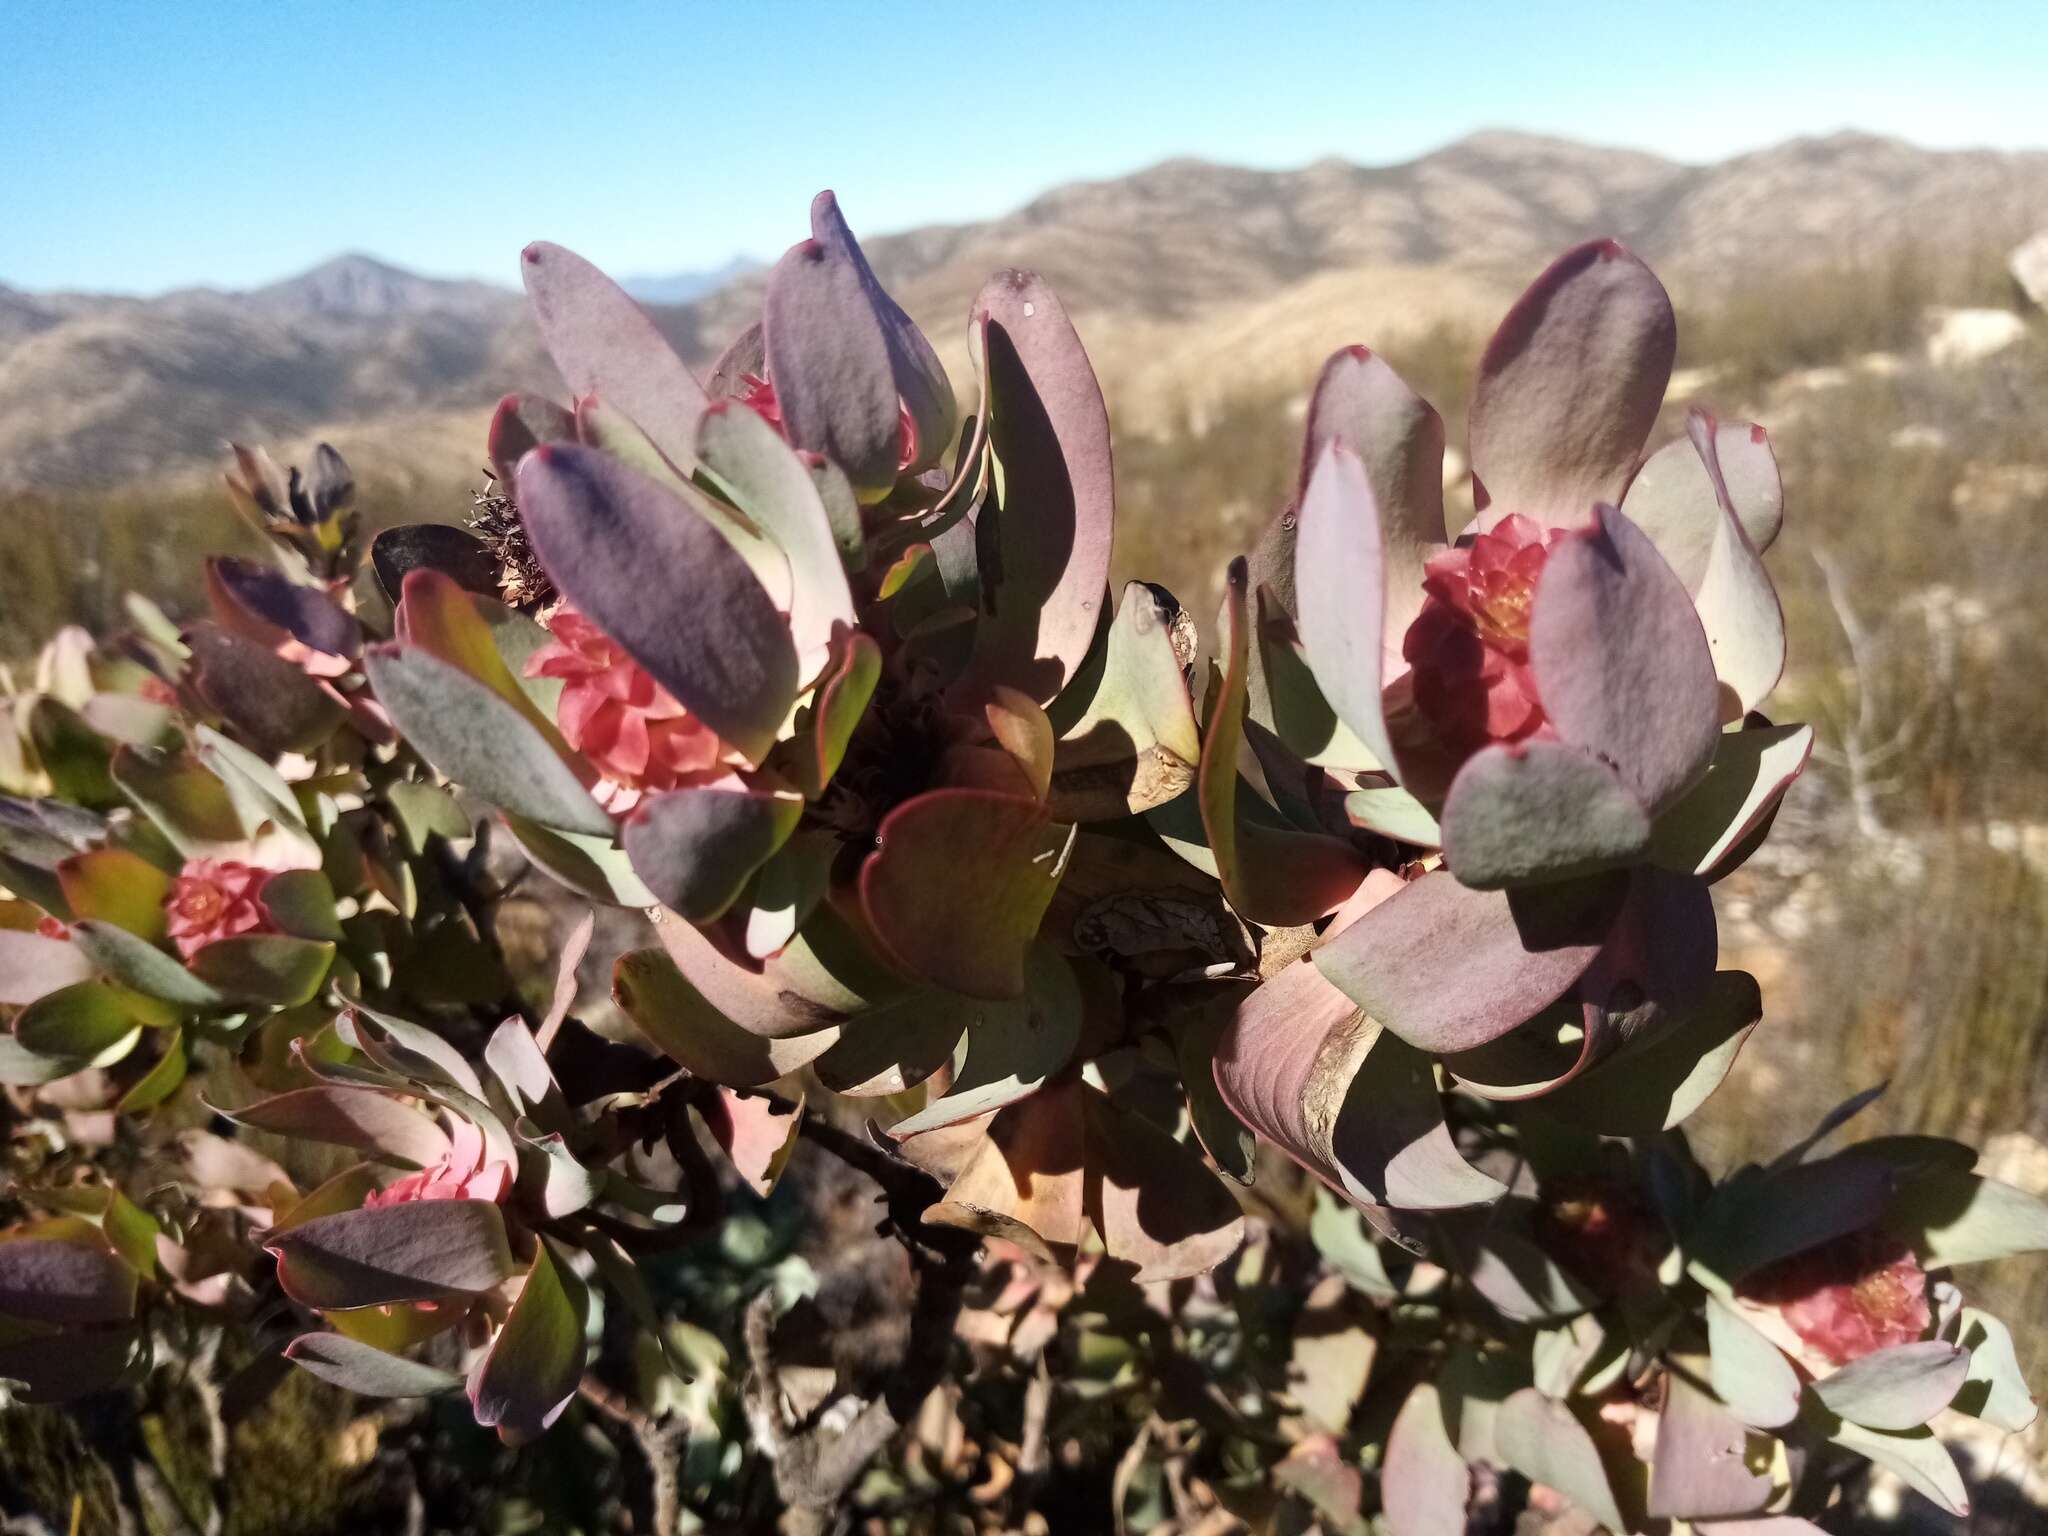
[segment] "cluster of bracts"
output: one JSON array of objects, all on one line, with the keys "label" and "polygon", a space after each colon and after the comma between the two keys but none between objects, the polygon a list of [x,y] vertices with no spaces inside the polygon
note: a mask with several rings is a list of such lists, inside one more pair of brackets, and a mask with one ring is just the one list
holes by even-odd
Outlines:
[{"label": "cluster of bracts", "polygon": [[[1672,1129],[1718,1087],[1763,1010],[1753,978],[1719,968],[1711,887],[1755,850],[1813,739],[1760,713],[1784,667],[1784,623],[1764,561],[1783,520],[1779,473],[1764,429],[1695,411],[1652,453],[1677,339],[1667,294],[1640,260],[1605,240],[1567,251],[1516,302],[1481,358],[1470,416],[1476,519],[1446,524],[1441,417],[1366,348],[1337,351],[1310,396],[1297,493],[1227,583],[1211,630],[1142,581],[1110,593],[1113,481],[1108,412],[1073,324],[1040,277],[998,273],[968,315],[979,407],[966,419],[932,345],[883,289],[828,193],[766,282],[760,315],[699,380],[622,290],[566,249],[529,246],[524,283],[571,400],[509,396],[491,424],[492,537],[423,524],[360,539],[347,467],[324,447],[306,475],[239,448],[228,488],[275,558],[209,561],[206,617],[179,627],[141,598],[117,641],[60,636],[0,736],[0,986],[0,1073],[19,1103],[140,1123],[192,1104],[248,1132],[352,1151],[303,1188],[247,1134],[182,1133],[192,1198],[148,1210],[105,1181],[27,1181],[16,1197],[45,1211],[0,1241],[0,1372],[32,1400],[98,1391],[144,1368],[158,1308],[232,1306],[253,1238],[305,1327],[286,1352],[307,1369],[364,1394],[467,1390],[478,1420],[514,1439],[544,1430],[576,1390],[604,1296],[655,1324],[632,1255],[709,1200],[665,1109],[679,1092],[746,1186],[765,1193],[792,1154],[810,1090],[863,1101],[874,1138],[944,1187],[923,1219],[1159,1284],[1206,1272],[1239,1248],[1257,1137],[1354,1204],[1387,1242],[1431,1255],[1497,1322],[1489,1345],[1449,1353],[1415,1377],[1379,1462],[1380,1498],[1395,1536],[1462,1532],[1472,1462],[1515,1468],[1618,1531],[1678,1518],[1705,1532],[1812,1503],[1808,1459],[1846,1447],[1956,1508],[1962,1485],[1928,1421],[1949,1407],[2016,1429],[2034,1413],[2002,1325],[1964,1305],[1943,1270],[2048,1243],[2048,1207],[1977,1175],[1968,1148],[1900,1137],[1708,1179]],[[649,912],[661,945],[618,959],[613,997],[663,1061],[565,1025],[579,945],[547,1016],[473,1022],[502,991],[462,989],[486,948],[457,897],[478,812],[580,898]],[[1512,1160],[1488,1126],[1543,1126]]]}]

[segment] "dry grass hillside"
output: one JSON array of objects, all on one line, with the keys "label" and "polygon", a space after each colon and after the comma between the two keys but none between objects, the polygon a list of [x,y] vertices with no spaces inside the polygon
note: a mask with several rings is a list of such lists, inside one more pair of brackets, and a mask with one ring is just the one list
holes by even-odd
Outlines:
[{"label": "dry grass hillside", "polygon": [[[1592,234],[1614,234],[1646,255],[1684,299],[1718,297],[1756,279],[1867,268],[1909,235],[1927,235],[1937,268],[2048,222],[2048,154],[1938,153],[1860,134],[1799,141],[1711,166],[1688,166],[1639,153],[1496,131],[1395,166],[1360,166],[1332,160],[1277,173],[1179,159],[1115,180],[1064,186],[991,223],[923,228],[869,242],[877,266],[965,378],[961,317],[989,271],[1015,264],[1045,271],[1081,324],[1126,430],[1158,432],[1253,388],[1300,387],[1334,345],[1361,340],[1385,348],[1444,324],[1477,328],[1558,248]],[[517,295],[482,284],[440,282],[353,255],[247,294],[189,291],[147,299],[0,292],[0,492],[73,490],[188,477],[213,464],[223,437],[256,438],[288,447],[328,436],[356,461],[404,485],[453,487],[473,473],[484,414],[503,391],[555,385]],[[759,274],[657,314],[685,354],[703,362],[755,312]],[[506,230],[506,260],[534,233],[575,239],[575,231]]]}]

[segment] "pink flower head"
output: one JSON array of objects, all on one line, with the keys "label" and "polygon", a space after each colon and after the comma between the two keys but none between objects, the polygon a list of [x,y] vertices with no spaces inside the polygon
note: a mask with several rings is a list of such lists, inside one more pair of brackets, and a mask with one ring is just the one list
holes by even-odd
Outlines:
[{"label": "pink flower head", "polygon": [[456,1117],[448,1150],[435,1165],[407,1174],[380,1191],[373,1191],[363,1199],[365,1209],[429,1200],[472,1199],[500,1202],[511,1186],[513,1171],[509,1164],[501,1160],[486,1160],[483,1132],[469,1120]]},{"label": "pink flower head", "polygon": [[1805,1345],[1838,1366],[1874,1352],[1922,1338],[1931,1323],[1926,1276],[1909,1246],[1867,1228],[1781,1261],[1744,1284],[1746,1298],[1772,1306]]},{"label": "pink flower head", "polygon": [[[735,396],[741,404],[752,410],[780,434],[788,436],[777,393],[772,383],[760,375],[748,373],[741,376],[739,393]],[[916,461],[919,441],[916,423],[907,405],[899,403],[899,473]]]},{"label": "pink flower head", "polygon": [[1402,653],[1413,669],[1415,703],[1453,750],[1464,756],[1493,741],[1522,741],[1544,728],[1545,718],[1529,660],[1529,624],[1536,584],[1555,536],[1527,518],[1513,514],[1467,543],[1441,550],[1424,563],[1425,604],[1403,638]]},{"label": "pink flower head", "polygon": [[660,791],[720,776],[734,755],[718,735],[693,716],[591,621],[565,604],[547,622],[553,640],[533,653],[526,665],[527,676],[560,678],[564,685],[557,707],[557,723],[569,745],[590,760],[605,778],[598,792],[615,814],[632,808],[643,792]]},{"label": "pink flower head", "polygon": [[217,941],[235,936],[278,932],[259,896],[273,871],[227,859],[188,860],[173,881],[164,903],[169,935],[182,957],[188,960],[199,950]]}]

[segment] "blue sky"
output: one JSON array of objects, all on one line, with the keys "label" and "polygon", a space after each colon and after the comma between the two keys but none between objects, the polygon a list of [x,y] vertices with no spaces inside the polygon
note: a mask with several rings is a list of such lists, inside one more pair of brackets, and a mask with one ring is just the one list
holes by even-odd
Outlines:
[{"label": "blue sky", "polygon": [[621,275],[707,268],[740,254],[771,258],[800,235],[809,194],[831,185],[863,232],[994,216],[1056,182],[1121,174],[1176,153],[1262,166],[1298,165],[1330,153],[1369,163],[1406,159],[1482,126],[1511,126],[1708,160],[1798,134],[1859,126],[1939,147],[2048,145],[2048,30],[2037,0],[1904,4],[1415,3],[1310,4],[1057,0],[1002,5],[744,0],[668,3],[229,3],[225,0],[0,0],[0,282],[30,288],[148,291],[195,283],[244,287],[293,273],[343,249],[362,249],[425,272],[516,282],[515,253],[529,238],[555,238]]}]

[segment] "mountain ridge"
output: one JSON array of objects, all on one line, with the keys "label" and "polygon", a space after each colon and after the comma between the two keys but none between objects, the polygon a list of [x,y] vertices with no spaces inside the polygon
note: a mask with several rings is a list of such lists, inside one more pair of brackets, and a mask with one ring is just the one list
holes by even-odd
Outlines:
[{"label": "mountain ridge", "polygon": [[[1478,329],[1557,251],[1592,234],[1614,235],[1653,264],[1685,305],[1762,278],[1882,257],[1907,230],[1935,261],[1960,261],[2048,222],[2048,152],[1934,151],[1855,130],[1793,140],[1708,165],[1512,130],[1485,129],[1407,162],[1368,166],[1330,156],[1293,169],[1259,170],[1182,156],[1119,177],[1058,184],[992,221],[928,225],[864,240],[877,272],[933,336],[963,392],[972,392],[961,333],[970,301],[991,270],[1020,265],[1042,270],[1080,326],[1123,423],[1140,427],[1186,405],[1190,391],[1303,384],[1331,348],[1443,324]],[[0,490],[89,488],[190,474],[216,465],[223,438],[257,438],[287,449],[323,433],[366,467],[447,479],[475,473],[485,415],[508,389],[561,392],[516,290],[474,280],[427,277],[361,253],[348,253],[255,290],[187,289],[153,298],[35,293],[0,286]],[[648,306],[680,352],[700,366],[756,314],[767,272],[754,269],[685,304]]]}]

